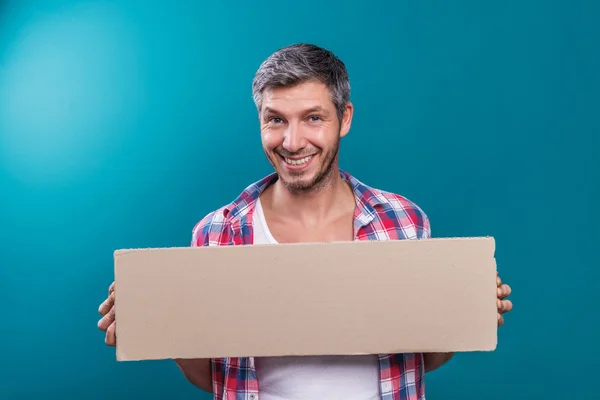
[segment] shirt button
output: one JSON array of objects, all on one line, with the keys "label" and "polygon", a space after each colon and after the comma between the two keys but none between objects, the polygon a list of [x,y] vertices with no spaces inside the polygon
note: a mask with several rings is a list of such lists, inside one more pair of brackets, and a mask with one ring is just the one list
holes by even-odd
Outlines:
[{"label": "shirt button", "polygon": [[250,394],[249,399],[251,400],[255,400],[257,399],[257,395],[253,394]]}]

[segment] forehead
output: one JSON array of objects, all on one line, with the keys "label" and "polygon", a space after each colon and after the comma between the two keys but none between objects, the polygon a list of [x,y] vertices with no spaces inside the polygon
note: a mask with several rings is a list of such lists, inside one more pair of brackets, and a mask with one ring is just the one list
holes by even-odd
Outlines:
[{"label": "forehead", "polygon": [[263,96],[263,102],[262,106],[263,110],[267,108],[273,109],[283,113],[290,113],[301,112],[304,110],[319,107],[327,110],[334,109],[334,105],[331,99],[327,86],[321,82],[309,81],[291,87],[277,88],[271,88],[264,91]]}]

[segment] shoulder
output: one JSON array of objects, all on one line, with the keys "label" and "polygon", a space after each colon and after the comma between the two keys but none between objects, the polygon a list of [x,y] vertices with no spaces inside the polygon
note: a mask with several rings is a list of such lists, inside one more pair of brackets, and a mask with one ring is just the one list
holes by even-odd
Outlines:
[{"label": "shoulder", "polygon": [[226,217],[229,207],[230,206],[224,206],[216,210],[211,211],[193,226],[191,245],[193,247],[220,245],[226,244],[230,241],[231,233],[231,224]]},{"label": "shoulder", "polygon": [[368,204],[376,215],[379,224],[386,230],[394,228],[398,231],[400,237],[421,239],[431,237],[431,232],[429,219],[427,215],[419,205],[402,195],[370,186],[345,173],[347,178],[353,186],[356,194],[361,198],[363,203]]},{"label": "shoulder", "polygon": [[234,240],[234,226],[238,227],[247,224],[248,219],[252,214],[256,201],[265,188],[272,184],[276,178],[276,174],[271,174],[249,185],[230,203],[210,212],[199,221],[193,228],[191,245],[195,247],[202,246],[220,246],[233,244]]},{"label": "shoulder", "polygon": [[381,209],[388,217],[392,217],[398,220],[401,225],[410,226],[416,230],[417,238],[427,238],[431,237],[431,231],[429,217],[421,207],[411,200],[402,195],[382,190],[375,190],[381,201]]}]

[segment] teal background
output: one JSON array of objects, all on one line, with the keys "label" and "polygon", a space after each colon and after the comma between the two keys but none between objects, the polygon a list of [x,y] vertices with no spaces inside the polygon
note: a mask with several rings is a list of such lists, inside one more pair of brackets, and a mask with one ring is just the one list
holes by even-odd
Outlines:
[{"label": "teal background", "polygon": [[0,270],[1,321],[0,397],[7,399],[105,398],[211,398],[188,384],[173,363],[166,361],[118,363],[97,327],[97,309],[112,279],[112,254],[117,247],[188,246],[193,225],[208,212],[229,201],[247,185],[271,171],[261,150],[257,120],[250,90],[251,78],[263,59],[280,47],[304,40],[332,49],[349,67],[356,113],[350,135],[342,141],[342,167],[370,185],[402,194],[417,202],[430,216],[434,236],[495,235],[500,275],[512,286],[515,308],[500,331],[498,351],[488,354],[459,354],[452,362],[427,377],[429,399],[598,399],[599,335],[597,241],[599,237],[600,52],[598,48],[600,5],[597,1],[412,2],[398,1],[299,3],[234,1],[230,2],[65,1],[5,1],[0,4]]}]

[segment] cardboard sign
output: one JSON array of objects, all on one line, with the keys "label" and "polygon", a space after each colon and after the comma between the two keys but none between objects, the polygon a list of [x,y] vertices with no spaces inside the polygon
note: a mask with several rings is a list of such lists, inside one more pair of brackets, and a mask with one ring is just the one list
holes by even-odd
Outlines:
[{"label": "cardboard sign", "polygon": [[295,355],[383,354],[417,352],[492,351],[497,346],[497,312],[495,242],[493,238],[442,238],[418,240],[377,241],[143,249],[119,250],[115,252],[115,272],[117,359],[121,361],[180,358],[255,357]]}]

